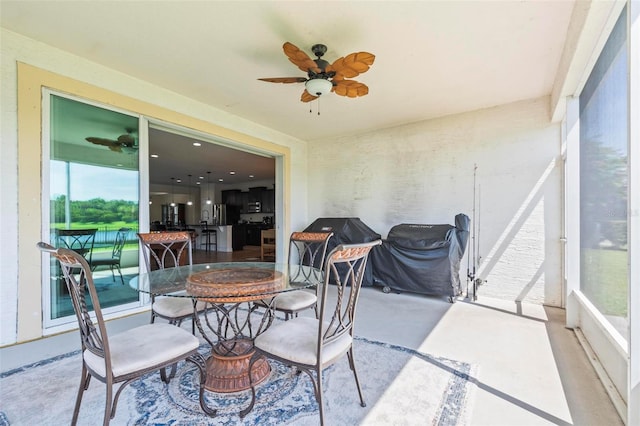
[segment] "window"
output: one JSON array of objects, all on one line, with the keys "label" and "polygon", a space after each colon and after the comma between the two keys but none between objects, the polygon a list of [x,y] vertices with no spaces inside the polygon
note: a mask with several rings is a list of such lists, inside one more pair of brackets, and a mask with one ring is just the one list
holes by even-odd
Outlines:
[{"label": "window", "polygon": [[627,140],[628,134],[627,113],[628,105],[626,8],[621,14],[579,98],[580,106],[580,247],[581,257],[580,262],[581,290],[596,307],[623,336],[627,338],[628,274],[627,210],[628,188],[628,153]]}]

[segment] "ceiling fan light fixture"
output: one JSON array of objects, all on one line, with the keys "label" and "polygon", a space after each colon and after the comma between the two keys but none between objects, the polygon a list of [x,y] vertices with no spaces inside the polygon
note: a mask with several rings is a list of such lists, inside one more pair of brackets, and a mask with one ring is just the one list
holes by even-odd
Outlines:
[{"label": "ceiling fan light fixture", "polygon": [[316,96],[321,96],[325,94],[330,93],[334,85],[329,80],[322,78],[315,78],[307,81],[305,84],[306,91],[310,94]]},{"label": "ceiling fan light fixture", "polygon": [[313,45],[312,50],[318,59],[312,59],[304,52],[290,42],[284,42],[283,51],[290,61],[309,77],[289,77],[259,78],[259,80],[272,83],[293,84],[305,82],[305,88],[300,98],[300,102],[307,103],[317,99],[323,95],[333,92],[337,95],[352,98],[368,95],[369,90],[365,84],[351,79],[369,70],[375,60],[375,55],[368,52],[355,52],[339,58],[332,63],[326,61],[321,57],[327,52],[327,46],[320,44]]}]

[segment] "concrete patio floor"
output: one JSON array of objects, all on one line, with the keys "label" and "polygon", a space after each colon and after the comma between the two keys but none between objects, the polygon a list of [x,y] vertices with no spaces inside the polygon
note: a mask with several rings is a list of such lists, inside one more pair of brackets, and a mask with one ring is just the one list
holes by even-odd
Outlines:
[{"label": "concrete patio floor", "polygon": [[375,288],[365,288],[359,307],[357,335],[413,348],[423,352],[475,364],[477,368],[477,388],[472,406],[472,425],[619,425],[623,424],[573,331],[565,328],[565,311],[561,309],[481,297],[475,303],[461,298],[452,305],[444,299],[411,294],[384,294]]},{"label": "concrete patio floor", "polygon": [[[471,425],[601,425],[614,426],[623,424],[573,331],[564,327],[564,310],[529,304],[519,304],[507,301],[480,297],[474,302],[461,298],[453,304],[442,298],[403,293],[384,294],[379,288],[365,287],[362,292],[357,314],[356,335],[366,338],[400,345],[433,355],[445,357],[474,364],[477,368],[476,378],[477,388],[471,402]],[[77,331],[34,342],[0,349],[0,370],[5,371],[47,357],[77,349],[79,345]],[[148,312],[109,323],[111,332],[148,322]]]}]

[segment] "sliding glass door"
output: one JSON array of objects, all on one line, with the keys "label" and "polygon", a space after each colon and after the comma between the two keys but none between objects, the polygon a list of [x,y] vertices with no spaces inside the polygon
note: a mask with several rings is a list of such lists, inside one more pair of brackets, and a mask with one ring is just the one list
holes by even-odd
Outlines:
[{"label": "sliding glass door", "polygon": [[[48,101],[48,115],[49,147],[43,154],[43,188],[45,212],[44,217],[48,219],[48,228],[43,235],[53,246],[70,248],[82,254],[92,267],[102,308],[124,309],[131,304],[139,305],[139,294],[128,285],[128,280],[137,274],[139,257],[136,233],[139,226],[139,117],[103,108],[59,95],[45,92],[45,105]],[[64,281],[55,262],[50,263],[50,281],[44,284],[45,327],[70,322],[73,310]],[[125,239],[122,251],[117,250],[116,242]]]}]

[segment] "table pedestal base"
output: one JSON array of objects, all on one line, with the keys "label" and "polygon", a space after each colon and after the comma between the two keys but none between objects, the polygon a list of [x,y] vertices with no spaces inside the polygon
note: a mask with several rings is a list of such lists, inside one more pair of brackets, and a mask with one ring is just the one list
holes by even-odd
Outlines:
[{"label": "table pedestal base", "polygon": [[[205,386],[206,390],[222,393],[228,393],[242,391],[250,388],[251,384],[249,378],[249,361],[255,351],[251,341],[243,340],[238,340],[233,343],[233,351],[226,353],[229,342],[219,344],[216,350],[212,351],[211,355],[206,362],[206,372],[207,376]],[[266,358],[262,355],[253,365],[252,371],[253,383],[255,385],[260,383],[267,378],[270,373],[270,367]]]}]

